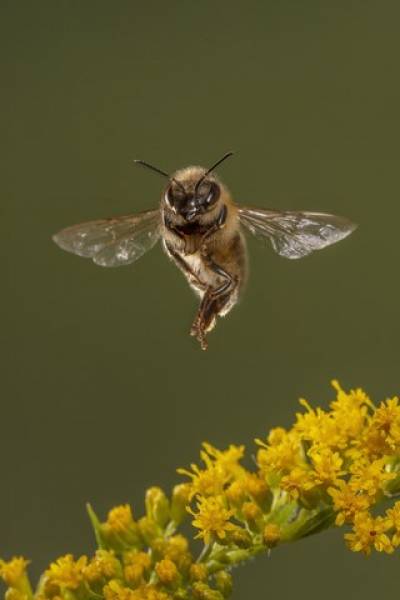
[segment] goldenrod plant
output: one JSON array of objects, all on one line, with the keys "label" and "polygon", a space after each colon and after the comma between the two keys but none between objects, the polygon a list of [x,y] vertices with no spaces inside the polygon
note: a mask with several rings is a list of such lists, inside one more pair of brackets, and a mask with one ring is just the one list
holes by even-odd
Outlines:
[{"label": "goldenrod plant", "polygon": [[[19,556],[0,563],[0,574],[7,585],[6,600],[222,600],[230,595],[232,589],[231,568],[257,555],[270,553],[279,544],[296,541],[331,527],[346,527],[344,538],[350,550],[368,555],[373,551],[392,553],[400,544],[400,502],[392,502],[392,506],[376,514],[383,499],[393,499],[400,491],[400,407],[398,398],[387,399],[376,406],[360,388],[346,393],[334,380],[335,397],[328,410],[314,409],[304,400],[300,401],[303,409],[290,429],[274,428],[264,440],[255,440],[258,448],[254,468],[250,470],[242,465],[245,448],[233,445],[222,451],[205,442],[200,453],[201,466],[193,463],[189,469],[177,469],[184,480],[174,487],[169,498],[158,486],[148,489],[145,496],[145,516],[135,519],[129,504],[113,508],[104,522],[100,521],[90,505],[88,510],[98,545],[95,555],[76,558],[69,554],[56,559],[41,577],[34,592],[26,572],[28,561]],[[186,518],[191,520],[202,547],[196,557],[190,540],[178,531]]]}]

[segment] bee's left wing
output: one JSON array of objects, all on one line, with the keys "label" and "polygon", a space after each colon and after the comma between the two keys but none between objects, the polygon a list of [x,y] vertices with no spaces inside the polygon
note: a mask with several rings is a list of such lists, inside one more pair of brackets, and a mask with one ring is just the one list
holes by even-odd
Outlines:
[{"label": "bee's left wing", "polygon": [[62,230],[53,237],[54,242],[63,249],[83,257],[91,258],[98,265],[105,267],[116,267],[131,264],[153,247],[160,237],[160,210],[153,210],[132,215],[92,221],[76,225]]},{"label": "bee's left wing", "polygon": [[356,225],[346,218],[324,213],[310,212],[279,211],[245,207],[240,207],[239,211],[240,221],[250,232],[261,239],[270,241],[274,250],[281,256],[291,259],[297,259],[344,239],[355,229]]}]

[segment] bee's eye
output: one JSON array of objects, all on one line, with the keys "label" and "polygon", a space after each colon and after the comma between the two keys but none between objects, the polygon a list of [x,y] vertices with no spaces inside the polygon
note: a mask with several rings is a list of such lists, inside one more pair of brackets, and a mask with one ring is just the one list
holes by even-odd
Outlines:
[{"label": "bee's eye", "polygon": [[214,204],[218,200],[220,193],[220,188],[215,182],[205,181],[200,184],[200,185],[197,191],[197,196],[203,204],[204,203],[207,207]]},{"label": "bee's eye", "polygon": [[165,196],[167,203],[171,208],[181,201],[184,197],[183,191],[179,188],[173,188],[173,186],[171,186],[167,188]]}]

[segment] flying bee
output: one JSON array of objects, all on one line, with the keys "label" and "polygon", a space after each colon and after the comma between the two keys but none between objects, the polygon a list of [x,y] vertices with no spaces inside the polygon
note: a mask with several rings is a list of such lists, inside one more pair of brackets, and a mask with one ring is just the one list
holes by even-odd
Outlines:
[{"label": "flying bee", "polygon": [[162,194],[160,208],[136,214],[87,222],[64,229],[52,238],[62,249],[84,257],[92,258],[96,264],[105,267],[116,267],[133,263],[149,250],[161,239],[165,252],[186,277],[190,286],[200,298],[200,304],[190,332],[200,343],[202,350],[207,349],[206,335],[215,325],[217,317],[226,315],[237,302],[247,278],[247,254],[244,229],[263,240],[268,240],[279,255],[291,259],[297,259],[337,242],[349,235],[357,226],[345,218],[325,213],[284,211],[237,206],[234,202],[228,189],[214,173],[215,168],[234,153],[228,152],[209,169],[197,166],[186,167],[170,175],[140,159],[135,162],[152,170],[167,178],[168,183]]}]

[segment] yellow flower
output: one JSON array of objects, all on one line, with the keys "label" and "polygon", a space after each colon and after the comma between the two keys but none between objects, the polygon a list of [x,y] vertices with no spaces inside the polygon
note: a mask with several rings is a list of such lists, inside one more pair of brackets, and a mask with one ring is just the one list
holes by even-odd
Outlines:
[{"label": "yellow flower", "polygon": [[87,564],[87,556],[81,556],[76,562],[71,554],[67,554],[51,564],[49,568],[46,572],[46,576],[51,583],[58,585],[62,588],[77,589],[84,579],[84,570]]},{"label": "yellow flower", "polygon": [[400,502],[396,502],[393,507],[387,510],[386,513],[387,517],[391,520],[392,526],[393,527],[399,531],[400,531]]},{"label": "yellow flower", "polygon": [[364,494],[357,493],[349,484],[342,480],[338,480],[336,485],[338,486],[328,488],[328,493],[333,499],[334,510],[338,513],[335,520],[336,525],[341,526],[346,522],[350,522],[354,521],[356,514],[363,513],[371,506],[372,499]]},{"label": "yellow flower", "polygon": [[290,473],[284,476],[281,480],[280,484],[281,488],[287,492],[294,499],[298,499],[302,493],[307,492],[315,486],[315,480],[314,482],[312,471],[304,468],[295,467]]},{"label": "yellow flower", "polygon": [[386,437],[385,433],[376,427],[371,425],[365,428],[358,439],[354,442],[354,446],[349,448],[346,452],[346,455],[353,460],[358,460],[361,458],[372,460],[383,456],[391,452],[390,451],[386,443],[385,437]]},{"label": "yellow flower", "polygon": [[359,513],[355,516],[353,532],[344,535],[350,549],[355,552],[361,551],[368,556],[371,552],[373,547],[379,552],[392,553],[394,549],[389,538],[385,533],[390,529],[391,525],[390,519],[379,517],[374,518],[367,512]]},{"label": "yellow flower", "polygon": [[269,444],[266,444],[260,440],[256,439],[256,443],[261,447],[257,454],[257,462],[262,472],[268,474],[272,472],[285,472],[292,469],[300,464],[304,462],[303,452],[299,437],[296,433],[292,432],[287,433],[283,429],[279,428],[278,430],[273,430],[268,439]]},{"label": "yellow flower", "polygon": [[297,419],[293,429],[300,435],[302,439],[317,445],[327,446],[333,448],[344,448],[347,443],[347,433],[338,428],[337,424],[333,415],[324,411],[320,408],[312,409],[305,399],[301,399],[300,403],[307,409],[307,413],[297,413],[296,417]]},{"label": "yellow flower", "polygon": [[376,438],[379,431],[381,444],[384,444],[383,451],[387,454],[397,452],[400,447],[400,412],[399,399],[397,397],[383,401],[375,412],[371,420],[371,433],[375,433]]},{"label": "yellow flower", "polygon": [[203,446],[205,451],[201,451],[201,457],[205,464],[209,464],[209,457],[228,474],[235,476],[240,474],[245,470],[239,465],[239,461],[243,458],[245,447],[243,446],[230,445],[227,450],[221,451],[210,444],[204,441]]},{"label": "yellow flower", "polygon": [[342,435],[349,441],[356,440],[362,432],[365,426],[369,409],[373,408],[372,402],[362,389],[351,390],[348,394],[343,390],[336,380],[331,383],[337,392],[337,397],[335,401],[331,402],[332,414],[337,430],[342,432]]},{"label": "yellow flower", "polygon": [[398,397],[394,397],[383,402],[381,402],[380,406],[376,409],[372,418],[371,424],[372,424],[384,430],[389,433],[393,426],[399,424],[400,420],[400,410],[399,401]]},{"label": "yellow flower", "polygon": [[385,470],[387,462],[385,459],[377,459],[370,463],[364,458],[353,463],[349,469],[352,476],[350,481],[350,485],[355,491],[359,492],[364,491],[368,496],[373,496],[377,494],[377,492],[383,490],[386,483],[395,477],[395,473],[390,473]]},{"label": "yellow flower", "polygon": [[225,539],[227,532],[235,530],[237,526],[228,521],[234,513],[234,511],[226,508],[222,496],[208,498],[200,497],[197,503],[198,513],[188,509],[195,518],[192,522],[193,526],[201,530],[196,537],[203,538],[206,544],[210,543],[212,538],[215,537],[221,540]]},{"label": "yellow flower", "polygon": [[360,409],[364,407],[374,408],[374,406],[367,394],[360,388],[358,388],[347,393],[344,391],[337,380],[332,380],[331,383],[332,387],[336,390],[337,394],[336,400],[331,402],[330,407],[336,412],[348,412],[355,408]]},{"label": "yellow flower", "polygon": [[191,478],[189,499],[190,499],[197,495],[206,496],[211,496],[218,495],[222,493],[225,485],[229,482],[230,476],[217,465],[212,465],[206,469],[201,469],[195,464],[191,464],[192,472],[182,468],[177,469],[177,473],[185,475]]},{"label": "yellow flower", "polygon": [[169,559],[163,559],[155,565],[155,570],[159,579],[162,584],[167,585],[176,584],[179,578],[179,574],[177,569],[175,563]]},{"label": "yellow flower", "polygon": [[371,460],[383,457],[383,456],[397,453],[400,449],[400,408],[398,398],[393,398],[382,402],[369,418],[363,430],[360,434],[359,439],[355,441],[355,451],[348,450],[348,455],[350,456],[367,458]]},{"label": "yellow flower", "polygon": [[400,544],[400,502],[396,502],[394,506],[386,511],[386,515],[392,526],[395,530],[392,539],[392,544],[397,548]]},{"label": "yellow flower", "polygon": [[203,444],[204,449],[200,453],[202,461],[206,464],[206,469],[201,469],[195,464],[191,464],[192,471],[181,468],[177,469],[178,473],[185,475],[191,478],[190,491],[189,500],[196,495],[207,496],[213,496],[221,494],[225,486],[236,476],[244,472],[244,469],[238,464],[243,454],[244,450],[243,446],[239,447],[232,445],[225,451],[220,451],[207,443]]},{"label": "yellow flower", "polygon": [[308,453],[313,464],[314,474],[314,480],[316,484],[333,484],[339,479],[337,478],[345,473],[342,469],[343,461],[338,452],[333,452],[330,448],[318,446],[316,447],[312,447]]},{"label": "yellow flower", "polygon": [[[257,466],[248,470],[240,465],[245,447],[232,445],[222,451],[205,442],[200,453],[202,467],[192,464],[190,470],[178,469],[189,478],[189,482],[174,487],[170,497],[157,487],[148,488],[145,499],[146,515],[135,522],[129,504],[118,506],[111,510],[105,523],[100,523],[90,506],[89,513],[100,549],[90,561],[84,555],[76,561],[70,553],[53,562],[40,579],[36,594],[32,593],[26,572],[27,560],[17,557],[8,562],[0,561],[0,575],[8,585],[5,600],[83,600],[88,596],[105,600],[183,600],[193,596],[197,600],[222,600],[230,594],[232,583],[228,571],[242,562],[281,543],[295,540],[330,526],[335,512],[337,525],[351,523],[354,529],[344,537],[351,550],[368,554],[374,550],[391,554],[400,544],[400,501],[386,511],[385,516],[371,516],[377,505],[396,496],[400,488],[400,403],[398,398],[387,399],[377,409],[361,389],[344,391],[335,380],[336,399],[331,402],[328,409],[313,408],[303,399],[304,414],[297,414],[295,423],[290,429],[274,428],[263,442],[258,440]],[[204,540],[205,545],[197,561],[190,551],[188,538],[178,533],[178,527],[189,512],[193,517],[193,525],[198,531],[196,537]]]},{"label": "yellow flower", "polygon": [[[271,429],[269,433],[268,434],[267,441],[270,446],[277,446],[283,443],[286,439],[288,434],[287,430],[282,427],[278,427]],[[263,445],[262,441],[260,445]]]},{"label": "yellow flower", "polygon": [[29,563],[30,562],[22,557],[15,557],[7,562],[0,559],[0,576],[8,586],[12,587],[17,588],[22,580],[26,577],[26,568]]}]

